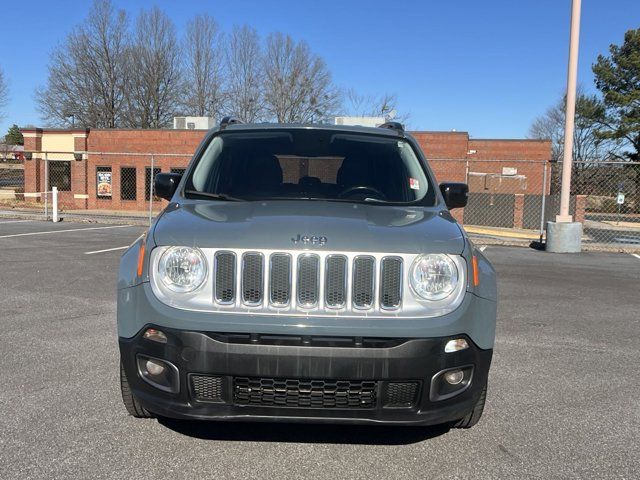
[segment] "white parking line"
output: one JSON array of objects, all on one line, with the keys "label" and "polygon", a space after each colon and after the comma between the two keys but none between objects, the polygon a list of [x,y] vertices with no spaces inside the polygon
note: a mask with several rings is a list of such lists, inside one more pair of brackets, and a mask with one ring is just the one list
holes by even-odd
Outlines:
[{"label": "white parking line", "polygon": [[4,224],[17,223],[29,222],[33,222],[35,220],[12,220],[4,221],[0,220],[0,225]]},{"label": "white parking line", "polygon": [[484,251],[487,247],[487,245],[485,245],[480,247],[479,248],[480,252],[484,252]]},{"label": "white parking line", "polygon": [[96,251],[84,252],[85,255],[90,255],[94,254],[110,252],[119,250],[123,250],[129,248],[129,246],[125,246],[121,247],[117,247],[108,249],[100,250]]},{"label": "white parking line", "polygon": [[44,231],[24,233],[15,234],[7,235],[0,235],[0,239],[7,238],[27,236],[41,235],[63,233],[93,230],[101,230],[108,229],[121,228],[132,227],[129,225],[114,225],[116,226],[92,227],[88,228],[72,229],[58,230]]},{"label": "white parking line", "polygon": [[630,254],[633,256],[640,260],[640,254]]}]

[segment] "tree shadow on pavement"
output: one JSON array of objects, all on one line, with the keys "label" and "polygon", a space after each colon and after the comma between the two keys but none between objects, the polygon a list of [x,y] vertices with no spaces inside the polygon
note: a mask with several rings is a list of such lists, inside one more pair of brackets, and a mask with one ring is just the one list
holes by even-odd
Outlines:
[{"label": "tree shadow on pavement", "polygon": [[302,443],[393,445],[401,445],[417,443],[437,437],[449,431],[450,427],[446,425],[427,427],[342,425],[320,424],[241,422],[223,422],[178,420],[160,417],[158,421],[161,425],[183,435],[206,440]]}]

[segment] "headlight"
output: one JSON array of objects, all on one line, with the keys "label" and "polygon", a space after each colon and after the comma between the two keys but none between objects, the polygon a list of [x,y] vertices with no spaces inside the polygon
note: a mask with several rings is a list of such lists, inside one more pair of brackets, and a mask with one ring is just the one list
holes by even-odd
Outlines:
[{"label": "headlight", "polygon": [[457,287],[459,275],[457,265],[449,256],[441,254],[428,254],[417,257],[413,263],[410,272],[410,283],[415,293],[420,297],[426,300],[436,301],[441,300],[449,296]]},{"label": "headlight", "polygon": [[182,247],[170,247],[161,256],[158,267],[159,278],[166,287],[172,291],[184,293],[193,291],[202,285],[206,278],[207,272],[207,267],[206,260],[202,252],[198,248]]}]

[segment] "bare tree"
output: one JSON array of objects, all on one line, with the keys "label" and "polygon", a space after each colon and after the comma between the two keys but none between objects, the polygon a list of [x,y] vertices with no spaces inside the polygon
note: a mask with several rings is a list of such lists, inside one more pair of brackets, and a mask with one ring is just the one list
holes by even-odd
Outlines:
[{"label": "bare tree", "polygon": [[[578,88],[576,103],[576,120],[574,136],[573,158],[574,162],[582,162],[594,160],[608,155],[612,145],[599,139],[596,134],[599,127],[599,121],[604,112],[601,102],[594,96],[586,95],[582,88]],[[543,115],[535,119],[529,130],[529,138],[548,139],[552,141],[552,160],[558,161],[563,157],[565,116],[565,98],[563,97],[546,111]]]},{"label": "bare tree", "polygon": [[128,37],[128,21],[124,11],[115,9],[109,0],[95,0],[86,21],[67,36],[65,43],[52,53],[46,87],[38,89],[36,93],[36,100],[42,115],[51,125],[69,125],[72,121],[81,126],[114,128],[121,125],[126,83],[127,79],[126,56]]},{"label": "bare tree", "polygon": [[255,29],[246,25],[241,27],[234,27],[228,42],[226,60],[228,76],[228,112],[244,122],[255,122],[260,119],[264,111],[262,83],[262,50],[260,44],[260,39]]},{"label": "bare tree", "polygon": [[217,118],[224,110],[224,102],[223,87],[224,71],[223,36],[214,18],[206,14],[196,16],[188,22],[185,36],[184,47],[186,59],[183,107],[185,113],[198,116],[212,116]]},{"label": "bare tree", "polygon": [[346,115],[359,116],[364,116],[383,117],[387,120],[393,120],[405,123],[409,119],[409,114],[405,114],[399,115],[397,111],[397,95],[387,93],[377,96],[360,94],[352,88],[347,90],[345,97],[345,103],[343,107]]},{"label": "bare tree", "polygon": [[338,90],[333,86],[331,76],[324,62],[319,56],[312,54],[307,43],[303,41],[296,43],[290,36],[279,33],[273,33],[267,39],[266,52],[264,58],[264,70],[265,106],[268,113],[276,120],[281,123],[302,122],[322,122],[337,111],[340,98]]},{"label": "bare tree", "polygon": [[0,119],[4,119],[4,109],[8,102],[8,88],[7,84],[5,80],[4,73],[2,69],[0,69]]},{"label": "bare tree", "polygon": [[173,115],[177,112],[182,88],[180,50],[175,31],[175,26],[168,16],[156,6],[150,10],[141,12],[137,18],[133,41],[128,52],[127,62],[130,78],[128,86],[126,121],[127,126],[135,128],[159,128],[169,125]]},{"label": "bare tree", "polygon": [[[571,185],[574,192],[580,192],[584,185],[592,181],[591,176],[598,170],[593,168],[597,162],[610,159],[618,147],[616,142],[601,139],[597,134],[604,114],[604,108],[600,100],[596,97],[585,94],[583,88],[578,88],[576,103],[576,111],[574,137],[574,143],[572,155],[574,166],[574,180]],[[542,115],[535,119],[530,128],[528,136],[535,139],[546,139],[551,140],[552,150],[552,162],[560,162],[563,156],[565,117],[565,105],[566,99],[563,97]],[[556,188],[560,181],[559,177],[552,179],[552,183]],[[555,173],[559,174],[559,170]]]}]

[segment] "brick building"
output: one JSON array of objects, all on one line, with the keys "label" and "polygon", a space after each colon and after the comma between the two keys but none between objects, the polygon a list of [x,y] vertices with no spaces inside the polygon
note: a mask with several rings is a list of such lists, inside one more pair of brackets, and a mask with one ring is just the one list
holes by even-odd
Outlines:
[{"label": "brick building", "polygon": [[[40,192],[55,185],[60,191],[60,205],[65,209],[147,210],[149,206],[149,186],[152,176],[152,161],[154,172],[182,171],[207,131],[200,130],[52,129],[22,129],[25,142],[25,152],[33,152],[24,163],[25,192]],[[435,132],[419,131],[411,133],[421,145],[439,181],[460,181],[469,183],[472,193],[515,196],[514,210],[522,206],[526,195],[549,194],[549,177],[543,182],[545,166],[551,159],[551,145],[549,141],[525,140],[471,139],[467,132]],[[110,181],[108,187],[102,186],[98,192],[98,179]],[[163,202],[154,200],[154,207],[162,208]]]}]

